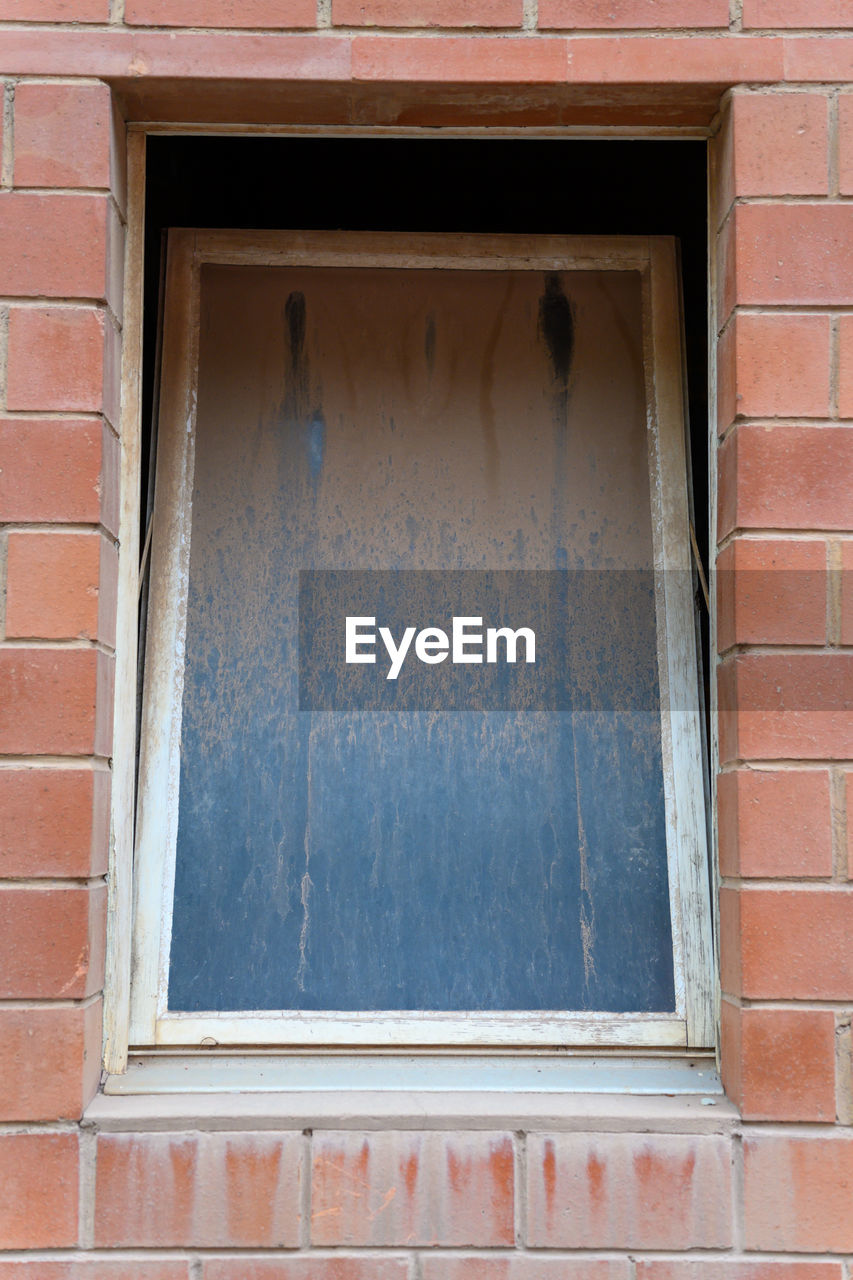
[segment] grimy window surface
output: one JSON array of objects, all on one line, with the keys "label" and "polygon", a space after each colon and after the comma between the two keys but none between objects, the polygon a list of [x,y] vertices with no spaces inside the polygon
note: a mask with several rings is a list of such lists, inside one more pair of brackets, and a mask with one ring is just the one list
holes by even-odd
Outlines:
[{"label": "grimy window surface", "polygon": [[[205,266],[201,269],[201,332],[169,1009],[194,1010],[551,1010],[666,1011],[675,1007],[663,789],[640,273]],[[549,610],[560,605],[548,636],[536,636],[545,661],[549,642],[567,674],[566,698],[533,698],[509,692],[499,706],[300,709],[299,576],[309,570],[451,571],[457,613],[488,611],[489,592],[477,597],[488,572],[519,583],[509,594],[512,615],[483,623],[521,625],[547,570]],[[448,627],[448,616],[426,616],[436,596],[422,596],[420,613],[411,624]],[[418,592],[402,593],[417,615]]]}]

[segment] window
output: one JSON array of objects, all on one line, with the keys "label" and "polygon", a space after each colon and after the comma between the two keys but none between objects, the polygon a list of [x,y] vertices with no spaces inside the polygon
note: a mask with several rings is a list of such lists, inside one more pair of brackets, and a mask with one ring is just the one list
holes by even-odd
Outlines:
[{"label": "window", "polygon": [[[676,263],[673,242],[660,238],[413,236],[178,231],[170,234],[138,809],[131,1042],[138,1045],[699,1046],[712,1043],[710,931]],[[488,626],[533,632],[514,662],[488,660]],[[420,632],[390,683],[380,628],[398,645],[408,625]],[[358,627],[364,664],[344,660],[347,617]],[[453,617],[469,633],[455,660]],[[509,657],[505,634],[492,652]]]}]

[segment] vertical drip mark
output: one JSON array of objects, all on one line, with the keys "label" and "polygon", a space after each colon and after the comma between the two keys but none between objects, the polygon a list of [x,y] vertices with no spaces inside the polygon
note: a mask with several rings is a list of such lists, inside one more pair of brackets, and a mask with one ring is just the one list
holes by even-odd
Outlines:
[{"label": "vertical drip mark", "polygon": [[308,965],[307,949],[310,924],[310,894],[313,884],[310,875],[311,810],[312,798],[312,783],[311,750],[313,731],[313,725],[308,734],[307,752],[305,825],[303,838],[304,860],[304,871],[301,879],[300,892],[302,911],[302,921],[299,940],[299,958],[296,976],[296,985],[301,992],[305,992],[305,977]]},{"label": "vertical drip mark", "polygon": [[493,395],[496,351],[503,327],[506,312],[514,285],[514,278],[511,273],[507,278],[505,292],[487,338],[481,372],[479,406],[484,441],[486,482],[488,492],[493,495],[497,487],[499,467],[499,456],[496,431],[496,422]]},{"label": "vertical drip mark", "polygon": [[[312,394],[309,359],[306,353],[307,312],[305,295],[300,291],[292,291],[286,300],[284,314],[286,358],[285,393],[281,411],[284,424],[297,431],[302,443],[309,482],[316,501],[324,460],[326,437],[326,424],[321,405],[312,406]],[[317,399],[322,399],[318,391]]]},{"label": "vertical drip mark", "polygon": [[538,329],[548,351],[554,384],[555,451],[552,514],[552,531],[558,568],[567,568],[567,552],[563,541],[567,524],[565,502],[568,477],[568,426],[569,384],[575,349],[574,321],[570,302],[564,293],[559,273],[545,273],[545,289],[539,303]]},{"label": "vertical drip mark", "polygon": [[284,315],[286,352],[288,368],[285,383],[285,398],[283,407],[285,419],[299,420],[305,417],[308,409],[308,364],[305,354],[306,320],[306,302],[304,294],[298,290],[289,294],[285,304]]},{"label": "vertical drip mark", "polygon": [[588,998],[590,979],[594,980],[596,975],[593,951],[594,944],[595,914],[589,883],[589,851],[581,804],[581,792],[576,738],[573,732],[573,746],[577,819],[581,899],[579,920],[583,957],[585,990]]},{"label": "vertical drip mark", "polygon": [[424,352],[428,383],[432,382],[435,364],[436,330],[434,313],[430,312],[426,318],[424,341]]},{"label": "vertical drip mark", "polygon": [[[563,544],[566,526],[566,492],[568,480],[569,388],[575,352],[575,328],[571,305],[563,290],[559,273],[553,272],[545,274],[545,288],[539,304],[539,332],[548,351],[554,383],[555,459],[552,513],[556,568],[567,568],[568,551]],[[587,1003],[591,1003],[590,983],[596,979],[594,956],[595,915],[589,876],[589,848],[583,815],[577,737],[573,723],[572,728],[572,749],[577,819],[580,894],[579,925]],[[569,602],[566,598],[564,605],[568,614]]]},{"label": "vertical drip mark", "polygon": [[557,384],[557,396],[567,405],[568,386],[574,354],[574,322],[570,303],[563,290],[559,272],[545,273],[545,291],[539,302],[539,329],[547,347],[552,366],[554,379]]},{"label": "vertical drip mark", "polygon": [[311,482],[313,491],[316,499],[317,490],[322,472],[325,448],[326,428],[325,420],[321,410],[316,409],[308,426],[306,444]]},{"label": "vertical drip mark", "polygon": [[296,979],[297,985],[300,991],[305,992],[305,974],[307,967],[307,946],[310,923],[310,892],[313,885],[308,868],[309,855],[308,850],[308,831],[306,826],[306,867],[301,882],[301,902],[303,910],[303,917],[299,942],[299,961]]}]

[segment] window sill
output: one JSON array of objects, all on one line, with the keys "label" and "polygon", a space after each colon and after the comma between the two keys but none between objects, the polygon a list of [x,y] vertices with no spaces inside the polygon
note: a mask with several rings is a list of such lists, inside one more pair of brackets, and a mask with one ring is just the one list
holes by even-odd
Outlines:
[{"label": "window sill", "polygon": [[108,1077],[104,1089],[86,1110],[84,1121],[102,1130],[241,1129],[540,1129],[586,1131],[722,1132],[736,1123],[739,1115],[723,1094],[712,1058],[627,1058],[561,1057],[477,1058],[467,1055],[455,1057],[280,1057],[171,1055],[132,1056],[126,1075]]}]

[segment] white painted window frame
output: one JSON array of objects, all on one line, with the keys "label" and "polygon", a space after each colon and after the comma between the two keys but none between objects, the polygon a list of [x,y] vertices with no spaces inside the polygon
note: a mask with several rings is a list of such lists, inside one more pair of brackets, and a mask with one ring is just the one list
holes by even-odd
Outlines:
[{"label": "white painted window frame", "polygon": [[[170,234],[161,390],[161,404],[134,866],[129,1042],[133,1047],[247,1046],[340,1051],[349,1046],[497,1051],[516,1048],[694,1049],[714,1044],[714,976],[703,770],[687,496],[681,325],[675,243],[664,237],[562,237],[179,231]],[[580,269],[634,270],[642,280],[648,447],[655,568],[657,572],[658,658],[668,862],[676,1000],[674,1015],[549,1011],[496,1013],[236,1011],[187,1014],[166,1008],[177,824],[180,731],[195,422],[200,268],[205,262],[231,264],[550,271]]]}]

